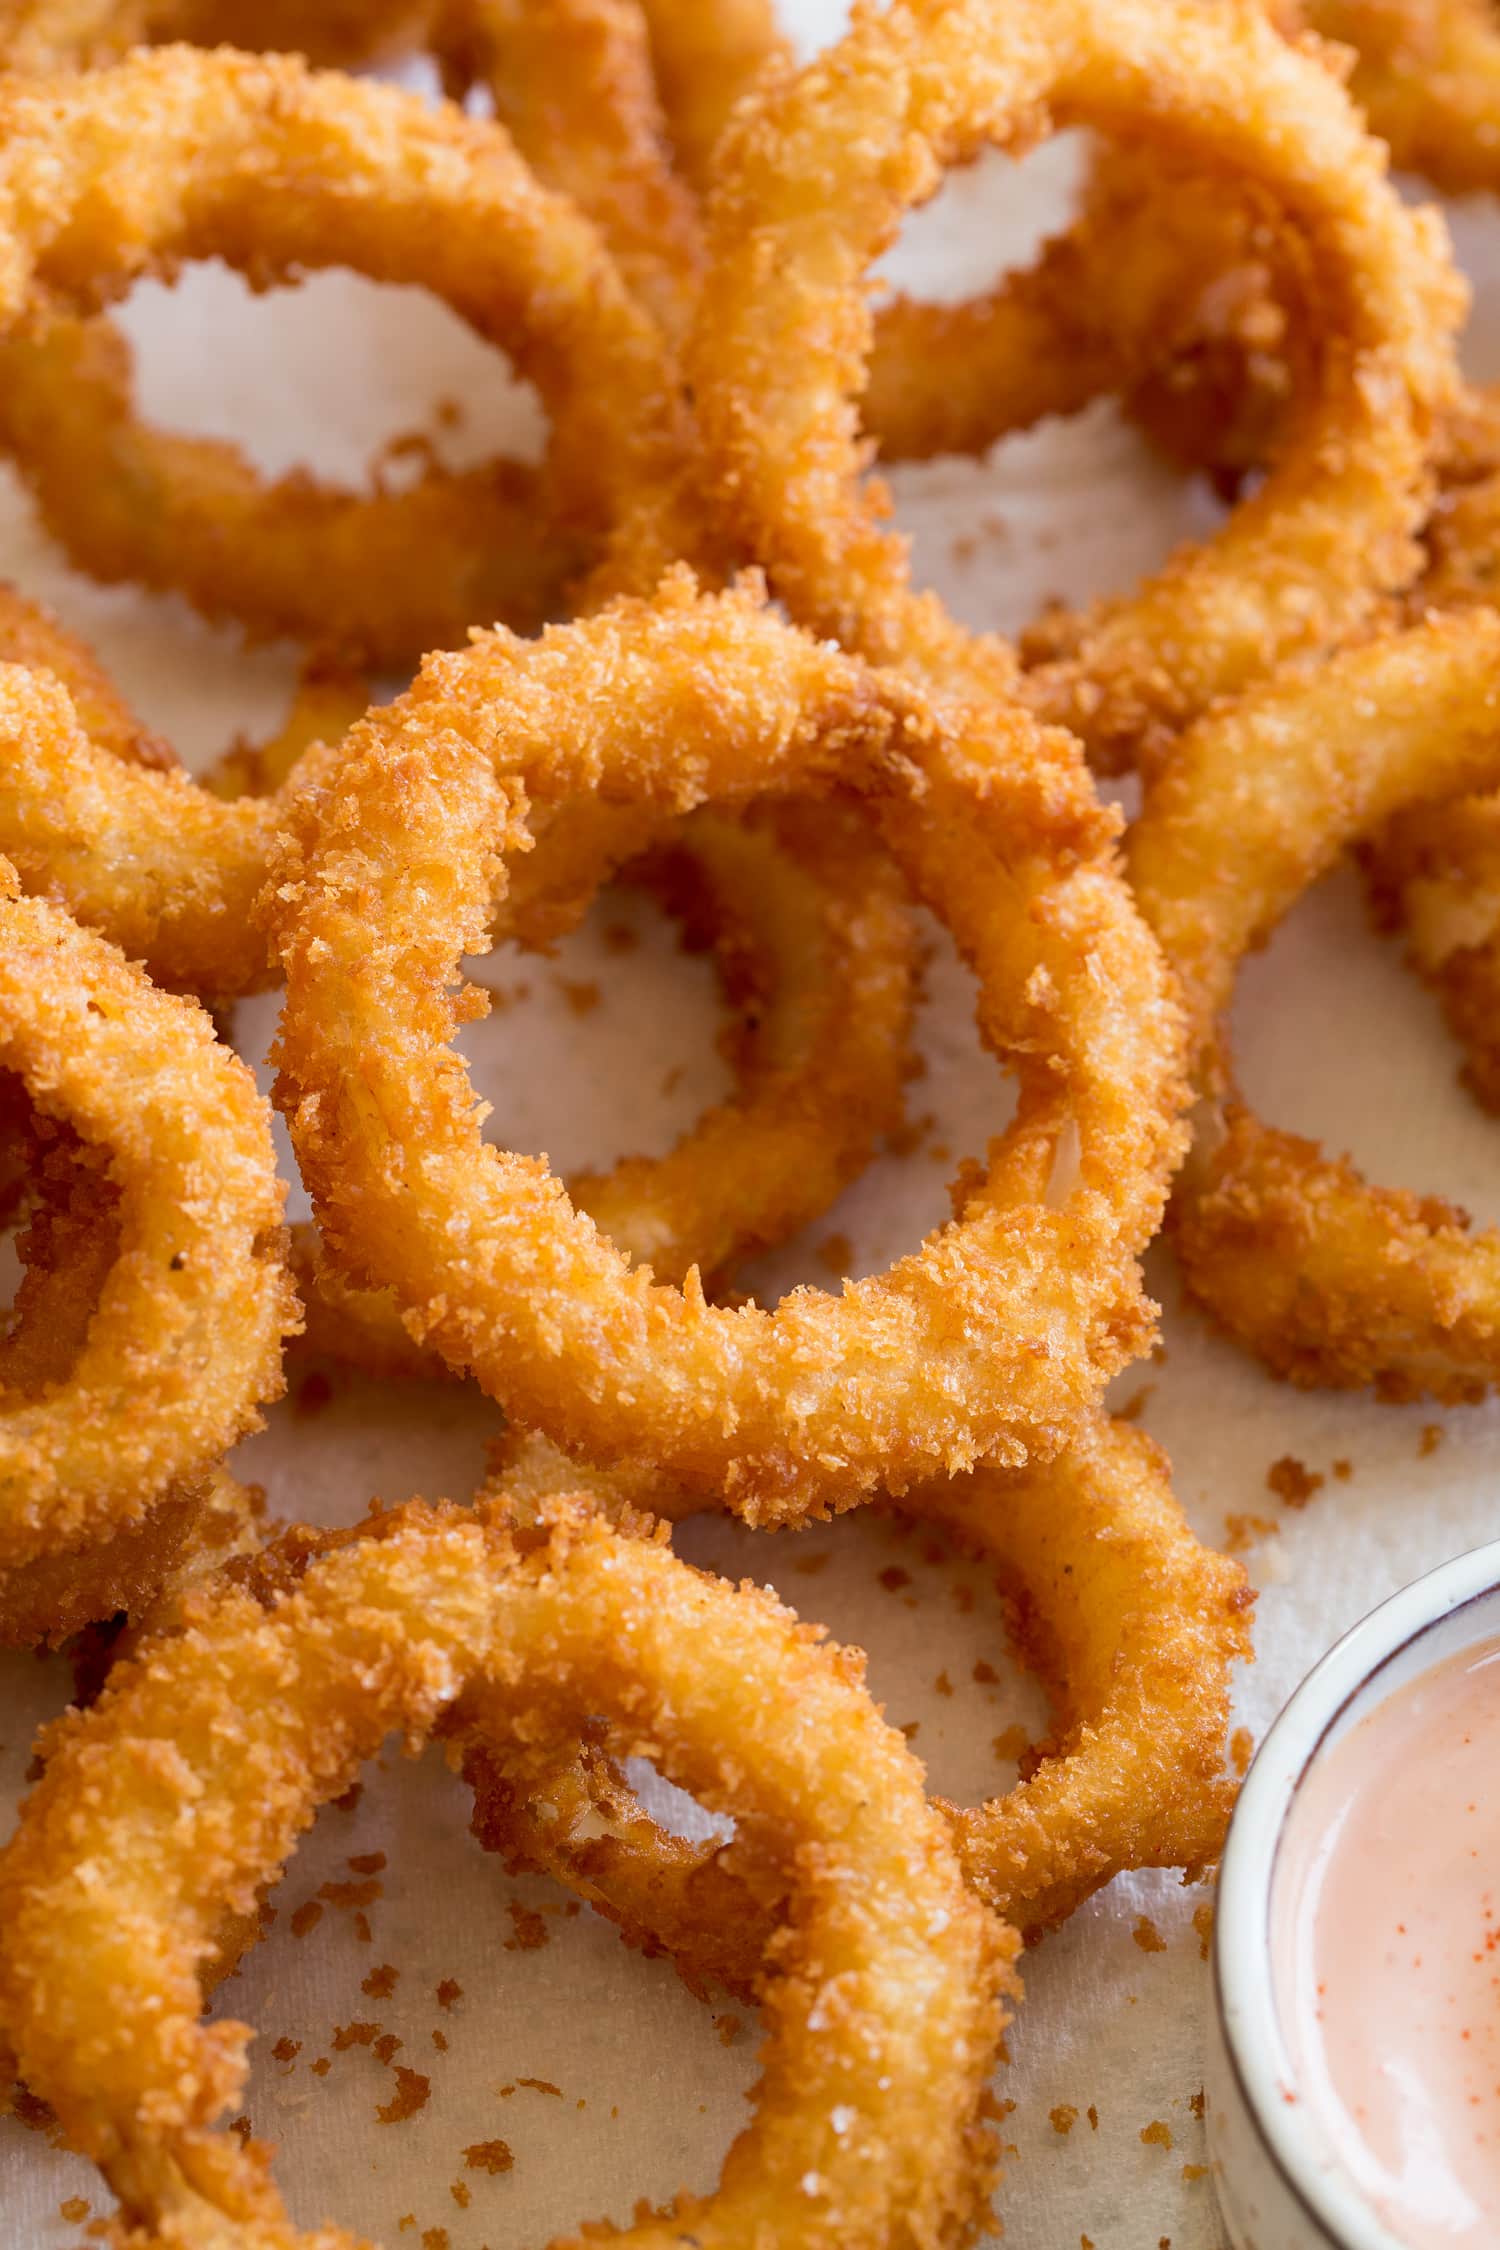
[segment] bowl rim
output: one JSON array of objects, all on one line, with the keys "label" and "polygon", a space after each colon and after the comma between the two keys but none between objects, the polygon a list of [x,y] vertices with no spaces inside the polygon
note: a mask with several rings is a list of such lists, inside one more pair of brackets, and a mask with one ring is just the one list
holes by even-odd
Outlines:
[{"label": "bowl rim", "polygon": [[1314,2121],[1311,2105],[1296,2099],[1296,2076],[1277,2013],[1271,1940],[1271,1906],[1277,1861],[1291,1807],[1312,1763],[1352,1702],[1415,1643],[1466,1610],[1500,1600],[1500,1540],[1463,1553],[1400,1589],[1347,1631],[1309,1672],[1266,1734],[1242,1786],[1220,1863],[1212,1956],[1214,1995],[1229,2069],[1263,2148],[1288,2192],[1340,2250],[1411,2250],[1410,2240],[1393,2233],[1360,2192]]}]

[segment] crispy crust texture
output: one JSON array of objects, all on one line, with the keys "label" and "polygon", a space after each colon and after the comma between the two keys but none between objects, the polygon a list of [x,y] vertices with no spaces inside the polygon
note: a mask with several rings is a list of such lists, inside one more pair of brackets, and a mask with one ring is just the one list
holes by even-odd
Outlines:
[{"label": "crispy crust texture", "polygon": [[96,1706],[51,1730],[45,1773],[0,1864],[7,1946],[0,1967],[0,2020],[28,2085],[51,2104],[72,2144],[99,2163],[124,2208],[113,2239],[130,2250],[215,2243],[219,2250],[352,2250],[353,2237],[333,2225],[305,2235],[288,2221],[260,2147],[212,2130],[243,2084],[246,2026],[201,2021],[200,1980],[226,1916],[245,1916],[315,1815],[395,1729],[415,1747],[438,1727],[525,1729],[603,1716],[620,1751],[649,1750],[683,1784],[778,1847],[791,1876],[791,1911],[767,1961],[764,2069],[754,2119],[729,2152],[716,2194],[624,2229],[622,2242],[664,2250],[695,2215],[723,2243],[749,2247],[787,2231],[829,2250],[966,2243],[986,2206],[994,2151],[976,2116],[998,2039],[1015,1938],[967,1892],[941,1818],[924,1800],[920,1765],[865,1695],[858,1658],[824,1643],[767,1596],[693,1573],[658,1542],[619,1535],[595,1515],[559,1504],[526,1546],[473,1512],[411,1504],[356,1538],[311,1545],[261,1599],[223,1587],[187,1604],[185,1625],[117,1669]]},{"label": "crispy crust texture", "polygon": [[[698,812],[619,876],[656,892],[694,950],[713,948],[731,1019],[722,1043],[736,1082],[732,1096],[708,1110],[663,1158],[624,1157],[607,1172],[570,1178],[568,1196],[633,1263],[649,1264],[659,1281],[681,1283],[692,1266],[710,1275],[808,1225],[860,1173],[902,1114],[916,973],[915,931],[895,868],[852,808],[785,804],[753,808],[742,822]],[[323,1255],[315,1226],[293,1229],[294,1264],[307,1313],[303,1353],[379,1375],[419,1379],[453,1372],[409,1331],[390,1292],[353,1287]],[[574,919],[608,868],[612,845],[636,841],[630,822],[607,821],[583,843],[567,819],[553,825],[534,860],[564,886],[553,896],[548,920]]]},{"label": "crispy crust texture", "polygon": [[[1180,1512],[1162,1452],[1129,1425],[1102,1416],[1056,1461],[1018,1471],[986,1470],[917,1487],[899,1507],[939,1525],[1002,1570],[1023,1649],[1053,1697],[1054,1731],[1030,1751],[1018,1786],[974,1809],[945,1806],[965,1874],[981,1897],[1034,1940],[1064,1921],[1081,1902],[1123,1870],[1181,1866],[1189,1879],[1218,1857],[1236,1791],[1224,1772],[1232,1668],[1250,1659],[1251,1590],[1241,1566],[1198,1542]],[[556,1732],[501,1747],[476,1739],[466,1745],[465,1772],[476,1790],[475,1834],[515,1866],[554,1873],[621,1926],[629,1942],[670,1952],[686,1975],[751,1992],[781,1902],[775,1871],[745,1837],[706,1845],[669,1834],[650,1819],[597,1739]],[[545,1441],[508,1435],[496,1447],[492,1486],[525,1523],[571,1468]],[[587,1493],[617,1521],[651,1502],[675,1518],[702,1505],[642,1473],[588,1473]]]},{"label": "crispy crust texture", "polygon": [[134,1603],[184,1542],[211,1469],[281,1390],[281,1344],[297,1317],[281,1254],[281,1202],[266,1110],[245,1067],[218,1043],[197,1006],[158,992],[112,948],[45,903],[19,896],[12,870],[0,866],[0,1064],[17,1074],[42,1114],[66,1121],[89,1155],[107,1151],[108,1176],[83,1161],[53,1207],[49,1238],[33,1244],[34,1257],[59,1261],[59,1277],[18,1302],[19,1326],[0,1363],[0,1637],[28,1641]]},{"label": "crispy crust texture", "polygon": [[[258,634],[292,633],[390,668],[462,639],[472,620],[503,617],[530,630],[556,606],[565,584],[622,543],[682,449],[681,405],[660,330],[628,290],[590,222],[565,199],[543,189],[500,129],[376,83],[309,71],[295,58],[167,47],[86,76],[9,81],[0,100],[0,329],[5,357],[3,433],[72,558],[95,574],[183,592],[211,617],[235,617]],[[261,287],[330,264],[430,289],[536,382],[552,413],[553,441],[539,473],[504,462],[462,474],[433,471],[406,490],[351,495],[298,473],[268,484],[234,448],[155,432],[133,416],[124,351],[110,330],[64,318],[37,330],[36,315],[90,311],[146,274],[210,255],[223,257]]]},{"label": "crispy crust texture", "polygon": [[[463,656],[430,659],[411,692],[355,729],[334,787],[302,796],[266,904],[287,978],[278,1089],[331,1258],[356,1284],[390,1287],[416,1326],[522,1419],[588,1459],[641,1456],[760,1522],[802,1518],[944,1469],[1053,1453],[1144,1335],[1136,1254],[1154,1230],[1179,1140],[1178,1024],[1160,960],[1113,862],[1113,820],[1097,804],[1072,744],[1011,711],[938,713],[903,679],[876,673],[781,624],[751,593],[701,598],[683,573],[648,604],[629,602],[530,644],[481,635]],[[529,799],[586,792],[682,810],[792,787],[816,795],[833,786],[869,794],[898,865],[977,969],[982,1036],[1021,1072],[1019,1117],[962,1185],[959,1217],[882,1276],[847,1285],[840,1298],[799,1290],[775,1310],[722,1310],[631,1270],[540,1164],[486,1146],[467,1075],[450,1049],[459,961],[482,946],[503,858],[523,841]],[[1065,1120],[1076,1129],[1076,1164],[1051,1188]]]},{"label": "crispy crust texture", "polygon": [[1236,1097],[1221,1030],[1240,960],[1343,852],[1415,805],[1469,794],[1500,781],[1500,615],[1474,609],[1348,650],[1313,673],[1272,683],[1189,730],[1153,785],[1127,846],[1137,896],[1181,978],[1205,1109],[1196,1145],[1178,1186],[1171,1223],[1189,1287],[1227,1329],[1276,1371],[1303,1385],[1375,1385],[1387,1395],[1469,1399],[1500,1378],[1500,1231],[1469,1235],[1463,1215],[1442,1202],[1368,1187],[1353,1167],[1259,1121]]},{"label": "crispy crust texture", "polygon": [[688,360],[709,468],[742,538],[796,618],[877,660],[903,662],[932,679],[989,692],[1014,684],[1011,652],[961,630],[931,598],[912,594],[904,545],[879,527],[878,500],[863,492],[854,408],[863,387],[871,334],[861,281],[908,208],[933,192],[943,168],[984,144],[1033,138],[1039,117],[1166,139],[1180,157],[1255,183],[1302,241],[1321,318],[1318,378],[1266,486],[1206,545],[1183,550],[1139,592],[1078,619],[1072,646],[1027,677],[1038,708],[1080,730],[1097,758],[1118,766],[1151,729],[1169,728],[1370,610],[1414,573],[1432,418],[1454,389],[1452,344],[1463,301],[1436,220],[1404,209],[1386,179],[1386,158],[1333,76],[1250,7],[1204,9],[1194,0],[1082,0],[1060,38],[1053,7],[905,0],[885,12],[862,11],[845,39],[794,77],[766,87],[725,136],[722,180],[710,203],[710,272]]},{"label": "crispy crust texture", "polygon": [[454,93],[481,83],[493,98],[495,113],[544,184],[572,197],[597,225],[627,281],[675,341],[691,318],[704,256],[697,197],[676,169],[655,76],[651,38],[641,0],[485,0],[443,0],[430,36]]}]

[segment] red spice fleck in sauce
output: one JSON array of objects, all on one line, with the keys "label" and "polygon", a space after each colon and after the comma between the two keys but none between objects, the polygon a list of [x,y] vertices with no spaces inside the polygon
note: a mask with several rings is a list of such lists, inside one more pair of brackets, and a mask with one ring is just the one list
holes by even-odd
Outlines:
[{"label": "red spice fleck in sauce", "polygon": [[1347,2172],[1390,2230],[1415,2250],[1477,2250],[1496,2241],[1500,2206],[1500,1799],[1493,1785],[1496,1740],[1500,1738],[1500,1640],[1461,1651],[1401,1684],[1340,1733],[1316,1760],[1293,1805],[1278,1860],[1273,1919],[1275,1989],[1302,2100],[1308,2103]]}]

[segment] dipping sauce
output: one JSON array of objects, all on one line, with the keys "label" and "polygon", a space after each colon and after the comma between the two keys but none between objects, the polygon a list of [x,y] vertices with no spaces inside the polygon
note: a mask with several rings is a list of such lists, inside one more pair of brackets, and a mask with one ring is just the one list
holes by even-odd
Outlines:
[{"label": "dipping sauce", "polygon": [[1500,2244],[1500,1641],[1488,1641],[1453,1656],[1394,1690],[1315,1760],[1296,1795],[1276,1861],[1271,1922],[1276,2006],[1297,2077],[1294,2098],[1308,2103],[1346,2170],[1393,2236],[1417,2250],[1463,2250]]}]

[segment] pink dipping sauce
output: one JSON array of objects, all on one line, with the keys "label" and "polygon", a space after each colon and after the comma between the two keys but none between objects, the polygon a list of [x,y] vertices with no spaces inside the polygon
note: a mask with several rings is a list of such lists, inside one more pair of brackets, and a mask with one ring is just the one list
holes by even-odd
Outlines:
[{"label": "pink dipping sauce", "polygon": [[1295,2099],[1307,2103],[1353,2181],[1394,2237],[1417,2250],[1493,2249],[1500,2241],[1500,1640],[1461,1651],[1399,1687],[1315,1760],[1293,1803],[1275,1868],[1271,1924],[1276,2006],[1296,2074]]}]

